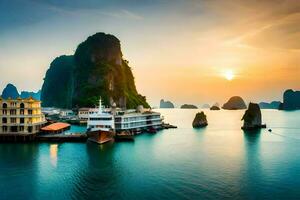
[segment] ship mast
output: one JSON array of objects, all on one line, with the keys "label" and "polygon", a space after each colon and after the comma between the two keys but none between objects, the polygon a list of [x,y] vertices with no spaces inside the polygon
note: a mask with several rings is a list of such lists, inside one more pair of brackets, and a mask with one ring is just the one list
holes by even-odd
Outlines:
[{"label": "ship mast", "polygon": [[102,101],[101,96],[99,100],[99,105],[98,112],[101,113],[102,113]]}]

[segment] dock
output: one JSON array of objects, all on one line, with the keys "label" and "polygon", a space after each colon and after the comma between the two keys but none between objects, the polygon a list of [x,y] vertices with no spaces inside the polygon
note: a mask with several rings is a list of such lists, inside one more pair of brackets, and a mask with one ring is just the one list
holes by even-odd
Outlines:
[{"label": "dock", "polygon": [[66,135],[62,134],[44,135],[37,135],[35,138],[36,141],[45,142],[86,142],[88,138],[87,134],[83,134],[79,133],[78,134],[74,134]]},{"label": "dock", "polygon": [[163,129],[176,129],[177,127],[177,126],[169,124],[170,123],[163,123],[162,125]]},{"label": "dock", "polygon": [[35,141],[36,134],[34,133],[25,133],[27,134],[23,133],[0,133],[0,142],[30,142]]}]

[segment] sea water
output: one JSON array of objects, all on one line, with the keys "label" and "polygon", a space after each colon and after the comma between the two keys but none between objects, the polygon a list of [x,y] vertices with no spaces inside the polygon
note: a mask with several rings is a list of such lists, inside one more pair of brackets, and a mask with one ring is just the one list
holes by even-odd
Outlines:
[{"label": "sea water", "polygon": [[[156,134],[143,134],[135,137],[135,142],[110,143],[103,145],[97,145],[93,143],[42,143],[20,144],[0,144],[0,199],[163,199],[296,199],[300,198],[300,111],[289,112],[274,110],[262,110],[263,120],[269,128],[256,132],[243,132],[240,128],[242,124],[241,119],[244,111],[214,111],[204,110],[207,116],[209,125],[202,129],[193,129],[191,124],[196,113],[201,110],[167,109],[160,109],[162,114],[167,122],[178,126],[178,128],[160,131]],[[267,131],[272,128],[272,132]]]}]

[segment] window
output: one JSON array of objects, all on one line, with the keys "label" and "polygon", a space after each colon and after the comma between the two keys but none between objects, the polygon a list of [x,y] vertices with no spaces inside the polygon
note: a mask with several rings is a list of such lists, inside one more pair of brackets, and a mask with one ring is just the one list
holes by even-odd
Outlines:
[{"label": "window", "polygon": [[3,103],[2,107],[5,108],[7,108],[7,104],[5,103]]},{"label": "window", "polygon": [[2,118],[2,123],[5,124],[7,123],[7,118]]},{"label": "window", "polygon": [[17,110],[14,109],[10,110],[10,115],[16,115],[16,111]]},{"label": "window", "polygon": [[2,113],[3,111],[3,115],[7,115],[7,110],[3,110]]},{"label": "window", "polygon": [[16,123],[16,118],[12,118],[10,119],[11,123]]},{"label": "window", "polygon": [[24,107],[24,103],[21,103],[20,106],[21,109],[25,108]]},{"label": "window", "polygon": [[28,115],[32,115],[32,110],[28,110]]},{"label": "window", "polygon": [[20,118],[20,123],[23,124],[24,124],[24,118]]},{"label": "window", "polygon": [[7,132],[8,128],[7,130],[7,126],[3,126],[2,130],[4,131],[2,132]]}]

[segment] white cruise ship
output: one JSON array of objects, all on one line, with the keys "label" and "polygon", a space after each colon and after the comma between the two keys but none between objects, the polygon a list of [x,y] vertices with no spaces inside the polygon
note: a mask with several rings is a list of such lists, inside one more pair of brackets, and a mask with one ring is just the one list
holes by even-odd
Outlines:
[{"label": "white cruise ship", "polygon": [[89,113],[87,125],[87,131],[89,135],[89,140],[94,141],[98,143],[103,143],[112,140],[116,133],[129,132],[133,134],[137,134],[143,132],[147,132],[154,133],[158,130],[162,129],[163,119],[160,113],[151,111],[152,110],[146,110],[141,106],[138,107],[137,110],[127,110],[125,111],[117,110],[114,105],[113,108],[105,110],[102,106],[101,98],[99,101],[99,109],[90,109]]},{"label": "white cruise ship", "polygon": [[89,140],[100,144],[113,140],[115,133],[114,117],[111,113],[105,112],[103,110],[101,99],[99,101],[99,108],[97,109],[90,110],[89,112],[87,124],[87,133],[89,137]]}]

